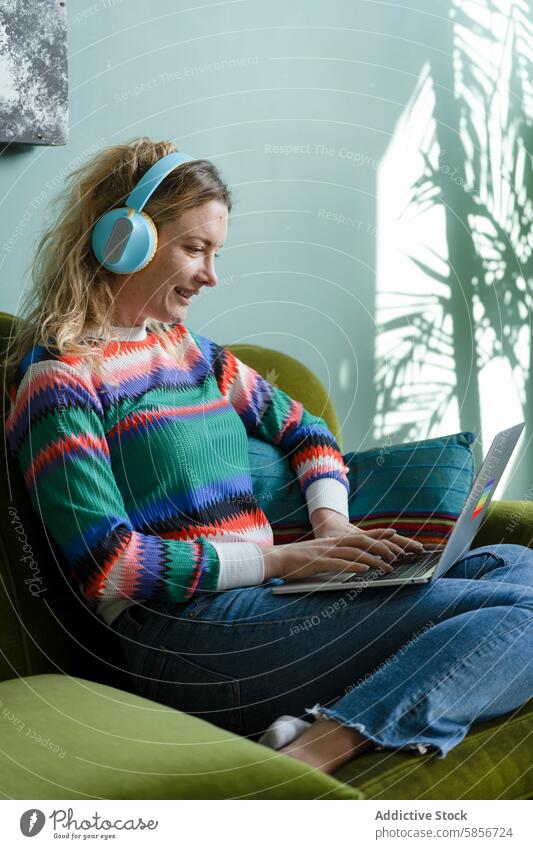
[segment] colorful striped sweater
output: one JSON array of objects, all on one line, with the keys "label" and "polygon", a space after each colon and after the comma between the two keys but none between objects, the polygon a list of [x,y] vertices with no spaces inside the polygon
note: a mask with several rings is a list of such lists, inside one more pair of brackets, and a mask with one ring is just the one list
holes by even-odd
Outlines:
[{"label": "colorful striped sweater", "polygon": [[105,347],[102,373],[91,372],[84,358],[54,354],[37,345],[22,361],[12,388],[6,431],[9,446],[20,467],[33,507],[60,548],[85,601],[109,624],[127,605],[158,598],[182,603],[198,592],[258,584],[264,580],[262,547],[273,545],[272,529],[254,497],[248,455],[248,434],[281,446],[299,480],[309,511],[326,506],[348,516],[349,479],[339,447],[325,423],[218,344],[178,323],[164,329],[176,346],[176,356],[170,355],[146,323],[129,328],[114,327],[113,340]]}]

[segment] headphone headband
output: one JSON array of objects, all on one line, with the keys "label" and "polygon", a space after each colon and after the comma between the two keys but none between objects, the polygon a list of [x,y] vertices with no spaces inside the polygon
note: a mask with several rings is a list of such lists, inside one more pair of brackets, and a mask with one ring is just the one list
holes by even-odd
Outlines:
[{"label": "headphone headband", "polygon": [[126,200],[125,206],[140,212],[160,184],[171,171],[179,165],[189,161],[193,161],[194,157],[178,152],[174,152],[163,157],[147,170]]}]

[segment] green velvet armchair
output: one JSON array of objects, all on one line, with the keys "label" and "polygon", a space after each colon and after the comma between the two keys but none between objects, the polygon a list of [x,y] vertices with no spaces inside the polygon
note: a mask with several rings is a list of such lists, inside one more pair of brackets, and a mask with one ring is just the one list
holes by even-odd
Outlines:
[{"label": "green velvet armchair", "polygon": [[[2,501],[0,508],[0,791],[6,799],[154,799],[241,798],[426,799],[529,798],[533,796],[528,738],[533,728],[531,703],[494,721],[474,725],[466,739],[443,759],[409,752],[370,752],[329,776],[247,739],[225,731],[205,721],[132,694],[115,633],[86,609],[61,562],[61,554],[32,509],[20,475],[5,449],[2,453]],[[284,354],[253,346],[227,345],[239,357],[305,405],[313,413],[323,417],[343,448],[336,412],[320,382],[306,367]],[[494,501],[473,545],[507,541],[533,546],[533,503]],[[5,351],[14,317],[0,312],[0,343]]]}]

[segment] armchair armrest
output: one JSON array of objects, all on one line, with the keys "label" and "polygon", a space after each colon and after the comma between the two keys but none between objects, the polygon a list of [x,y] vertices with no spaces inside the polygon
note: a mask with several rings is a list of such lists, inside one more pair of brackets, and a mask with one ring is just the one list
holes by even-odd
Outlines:
[{"label": "armchair armrest", "polygon": [[472,544],[471,548],[500,543],[511,543],[533,548],[533,501],[526,500],[520,501],[502,500],[492,502],[489,506],[485,517]]}]

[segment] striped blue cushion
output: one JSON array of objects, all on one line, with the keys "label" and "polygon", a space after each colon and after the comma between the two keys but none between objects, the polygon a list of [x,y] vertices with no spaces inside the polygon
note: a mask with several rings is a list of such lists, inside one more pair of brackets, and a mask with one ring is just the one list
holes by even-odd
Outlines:
[{"label": "striped blue cushion", "polygon": [[[405,536],[415,537],[424,542],[439,544],[446,540],[461,510],[473,483],[474,465],[471,447],[476,435],[468,431],[446,436],[397,445],[385,445],[362,452],[348,452],[342,456],[349,469],[350,495],[348,503],[350,522],[363,528],[394,527]],[[275,544],[313,538],[306,505],[300,486],[280,448],[251,437],[248,444],[254,496],[272,526]]]}]

